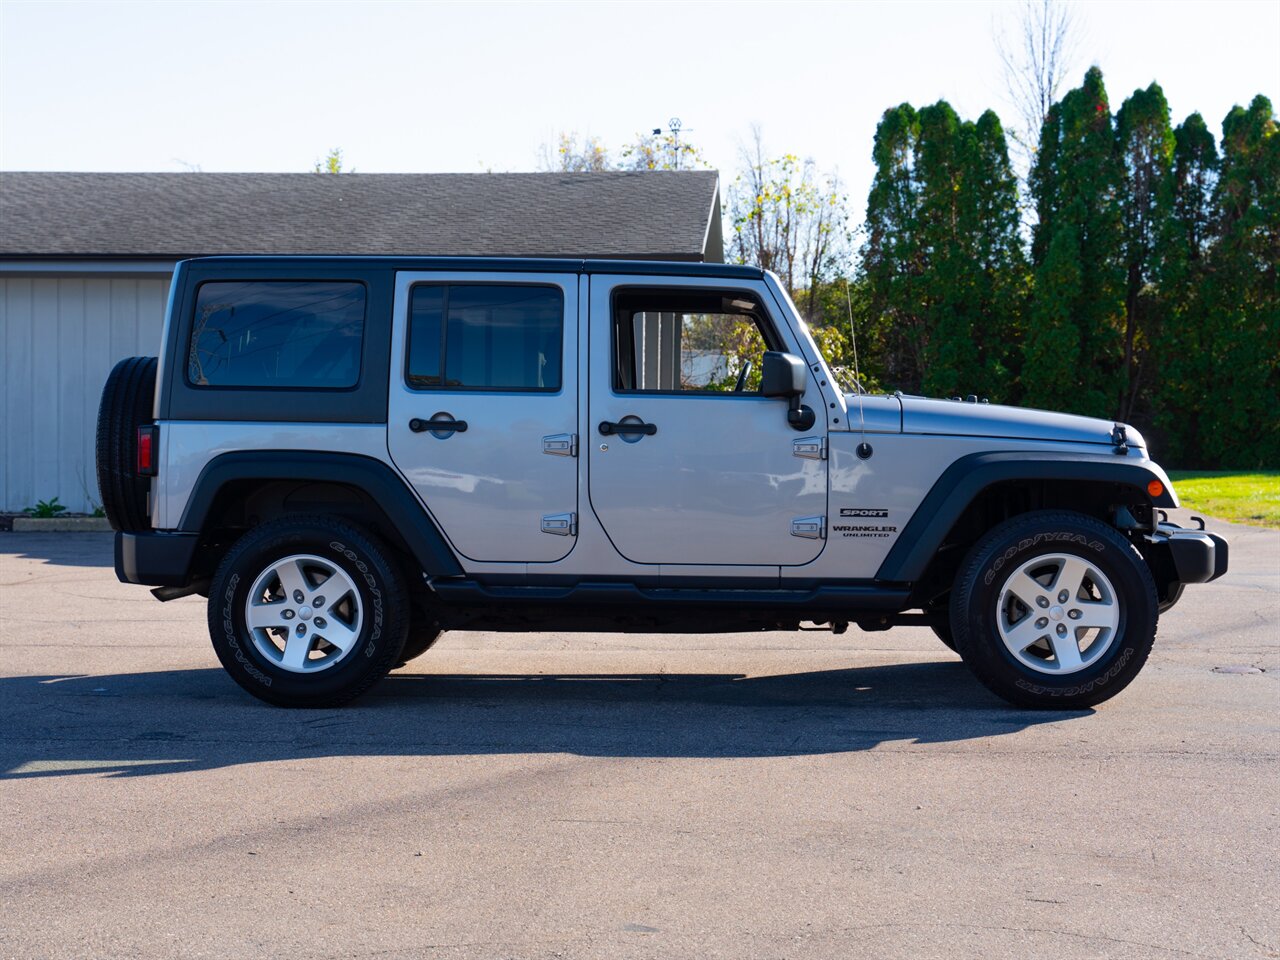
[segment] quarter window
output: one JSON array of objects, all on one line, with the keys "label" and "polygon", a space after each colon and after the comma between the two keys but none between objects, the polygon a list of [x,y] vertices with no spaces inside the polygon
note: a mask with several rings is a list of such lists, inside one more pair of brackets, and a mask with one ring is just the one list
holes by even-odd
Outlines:
[{"label": "quarter window", "polygon": [[365,285],[352,282],[314,281],[216,281],[203,283],[198,290],[188,353],[188,382],[197,387],[227,387],[335,389],[355,387],[359,381],[366,298]]},{"label": "quarter window", "polygon": [[556,391],[560,389],[564,299],[560,288],[540,285],[507,285],[421,284],[412,288],[408,346],[407,383],[415,389],[477,389],[523,391]]}]

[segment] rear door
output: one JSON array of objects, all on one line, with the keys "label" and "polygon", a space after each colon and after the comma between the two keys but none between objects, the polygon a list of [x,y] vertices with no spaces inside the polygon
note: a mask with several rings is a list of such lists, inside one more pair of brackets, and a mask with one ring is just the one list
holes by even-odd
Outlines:
[{"label": "rear door", "polygon": [[406,476],[457,551],[470,560],[488,562],[551,562],[566,556],[575,542],[577,513],[577,354],[578,278],[575,274],[461,273],[401,273],[397,275],[387,440],[393,462]]}]

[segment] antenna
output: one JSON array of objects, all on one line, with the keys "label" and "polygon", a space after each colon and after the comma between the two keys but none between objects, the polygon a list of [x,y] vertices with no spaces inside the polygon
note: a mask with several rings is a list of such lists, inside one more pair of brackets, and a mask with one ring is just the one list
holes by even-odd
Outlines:
[{"label": "antenna", "polygon": [[866,442],[865,429],[865,417],[863,403],[863,395],[864,391],[861,383],[856,338],[856,329],[854,323],[852,311],[850,285],[847,274],[845,279],[847,312],[850,330],[854,364],[854,376],[859,408],[859,425],[862,441],[855,450],[860,459],[868,459],[872,453],[872,447]]},{"label": "antenna", "polygon": [[[668,130],[672,137],[672,145],[674,168],[681,169],[681,160],[680,137],[683,127],[682,120],[678,117],[673,117],[668,120]],[[661,128],[657,128],[653,130],[655,137],[661,133]]]}]

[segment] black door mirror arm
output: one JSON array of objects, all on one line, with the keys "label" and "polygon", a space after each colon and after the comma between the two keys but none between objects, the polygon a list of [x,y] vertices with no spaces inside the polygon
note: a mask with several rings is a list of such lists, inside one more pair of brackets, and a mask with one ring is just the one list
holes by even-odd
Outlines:
[{"label": "black door mirror arm", "polygon": [[809,431],[816,422],[816,415],[813,409],[806,405],[801,404],[799,396],[792,396],[789,400],[789,405],[787,415],[787,422],[798,431]]}]

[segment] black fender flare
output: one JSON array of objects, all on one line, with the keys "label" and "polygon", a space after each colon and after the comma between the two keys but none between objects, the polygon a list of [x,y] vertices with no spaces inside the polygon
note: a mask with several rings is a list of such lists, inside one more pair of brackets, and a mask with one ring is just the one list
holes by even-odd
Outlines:
[{"label": "black fender flare", "polygon": [[229,482],[244,480],[312,481],[338,483],[361,490],[381,507],[426,573],[438,577],[461,576],[464,572],[444,537],[407,483],[385,462],[358,454],[331,452],[281,450],[228,452],[215,457],[205,465],[196,481],[179,525],[179,530],[190,533],[201,533],[219,491]]},{"label": "black fender flare", "polygon": [[[912,583],[920,579],[948,533],[975,498],[993,484],[1019,480],[1058,480],[1114,483],[1134,488],[1158,507],[1178,507],[1178,502],[1166,473],[1152,461],[1125,458],[1114,455],[1043,451],[978,452],[959,458],[946,469],[917,508],[879,568],[875,579],[880,581]],[[1146,487],[1153,480],[1159,480],[1163,488],[1159,496],[1150,496]]]}]

